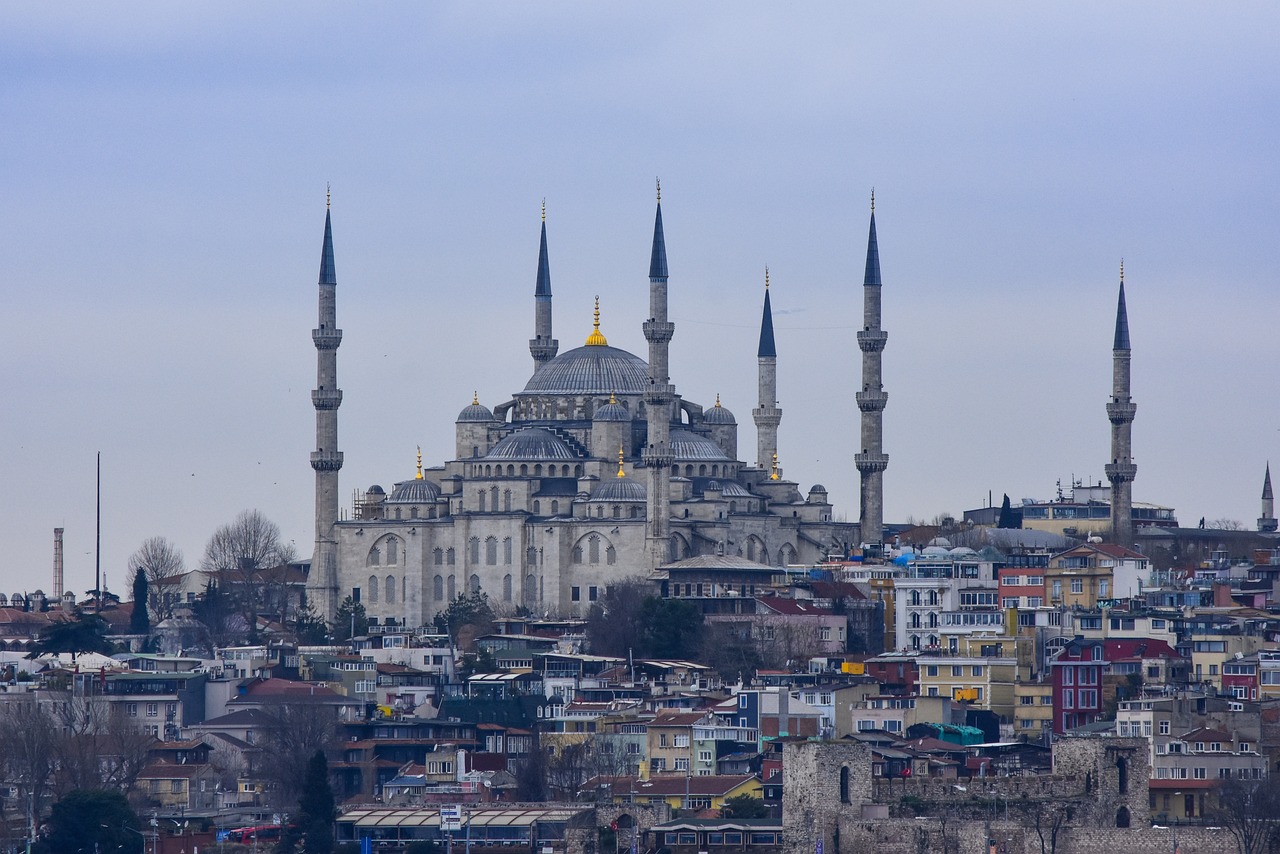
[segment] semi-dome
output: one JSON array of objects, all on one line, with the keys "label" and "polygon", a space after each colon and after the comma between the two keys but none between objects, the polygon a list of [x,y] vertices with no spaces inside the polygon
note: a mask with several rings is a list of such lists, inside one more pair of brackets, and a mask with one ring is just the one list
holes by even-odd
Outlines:
[{"label": "semi-dome", "polygon": [[530,379],[523,390],[523,394],[641,394],[648,385],[647,364],[640,358],[626,351],[606,345],[590,345],[577,348],[558,355],[539,368]]},{"label": "semi-dome", "polygon": [[545,428],[529,428],[514,432],[497,442],[484,458],[489,459],[552,461],[579,459],[581,455],[565,440]]},{"label": "semi-dome", "polygon": [[751,493],[741,485],[734,481],[720,481],[721,487],[721,492],[723,497],[732,497],[736,498],[749,497],[753,497]]},{"label": "semi-dome", "polygon": [[472,403],[465,407],[459,414],[456,420],[457,423],[472,422],[490,422],[494,420],[494,416],[491,410],[478,402],[478,396],[474,396]]},{"label": "semi-dome", "polygon": [[367,495],[384,495],[385,493],[384,489],[378,484],[375,484],[370,486],[366,492]]},{"label": "semi-dome", "polygon": [[670,446],[674,459],[678,461],[725,461],[729,459],[720,447],[707,437],[681,429],[675,429],[670,432]]},{"label": "semi-dome", "polygon": [[703,416],[704,422],[708,424],[715,424],[736,425],[736,419],[732,412],[727,408],[722,406],[718,395],[714,406],[704,411]]},{"label": "semi-dome", "polygon": [[395,484],[392,492],[386,503],[421,504],[433,503],[440,495],[439,489],[432,483],[424,479],[413,479]]},{"label": "semi-dome", "polygon": [[612,502],[646,502],[646,487],[638,479],[621,477],[608,479],[595,489],[591,495],[591,501]]}]

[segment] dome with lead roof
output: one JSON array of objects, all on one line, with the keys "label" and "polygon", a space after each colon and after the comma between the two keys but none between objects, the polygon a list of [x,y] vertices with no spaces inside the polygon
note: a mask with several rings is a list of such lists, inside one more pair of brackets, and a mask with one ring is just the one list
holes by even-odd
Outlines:
[{"label": "dome with lead roof", "polygon": [[494,416],[491,410],[478,402],[478,395],[473,397],[473,401],[460,412],[455,423],[474,422],[491,422],[495,420]]},{"label": "dome with lead roof", "polygon": [[704,423],[711,424],[736,425],[736,419],[732,412],[727,408],[722,406],[720,402],[719,395],[718,395],[714,406],[704,411],[703,416]]},{"label": "dome with lead roof", "polygon": [[392,492],[387,499],[387,503],[418,504],[425,504],[434,503],[440,495],[439,489],[432,483],[424,479],[413,479],[395,484]]},{"label": "dome with lead roof", "polygon": [[538,369],[525,386],[522,394],[641,394],[648,385],[648,366],[642,359],[626,351],[606,345],[589,345],[576,348],[556,356]]},{"label": "dome with lead roof", "polygon": [[673,429],[670,434],[670,445],[673,457],[676,461],[728,461],[729,457],[724,452],[715,442],[705,436],[681,429]]},{"label": "dome with lead roof", "polygon": [[496,443],[484,458],[489,459],[549,461],[576,460],[583,457],[567,441],[549,430],[542,428],[530,428],[513,432]]},{"label": "dome with lead roof", "polygon": [[639,479],[623,477],[616,477],[605,481],[592,492],[591,501],[610,502],[644,502],[646,498],[646,489],[644,485]]}]

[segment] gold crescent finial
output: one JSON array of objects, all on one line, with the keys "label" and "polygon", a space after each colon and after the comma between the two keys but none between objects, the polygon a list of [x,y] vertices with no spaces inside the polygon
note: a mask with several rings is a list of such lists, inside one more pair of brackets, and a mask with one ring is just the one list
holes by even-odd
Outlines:
[{"label": "gold crescent finial", "polygon": [[546,202],[545,197],[542,199],[541,212],[541,219],[544,224],[546,220]]},{"label": "gold crescent finial", "polygon": [[661,199],[661,194],[660,177],[655,179],[656,184],[657,202],[660,203]]},{"label": "gold crescent finial", "polygon": [[587,346],[607,346],[607,340],[604,335],[600,332],[600,321],[599,296],[596,294],[593,316],[593,330],[590,334],[585,342]]},{"label": "gold crescent finial", "polygon": [[770,278],[769,269],[767,265],[765,265],[765,286],[768,291],[770,284]]},{"label": "gold crescent finial", "polygon": [[473,400],[472,405],[479,405],[478,396],[478,391],[473,391]]},{"label": "gold crescent finial", "polygon": [[717,408],[721,408],[721,403],[720,394],[718,393],[717,392],[715,406]]},{"label": "gold crescent finial", "polygon": [[415,479],[420,480],[424,479],[422,469],[422,456],[420,444],[417,448],[417,453],[416,474]]},{"label": "gold crescent finial", "polygon": [[875,194],[874,187],[872,187],[871,192],[871,213],[874,213],[875,207]]},{"label": "gold crescent finial", "polygon": [[330,209],[331,199],[331,185],[326,181],[326,209]]},{"label": "gold crescent finial", "polygon": [[609,400],[609,404],[617,404],[615,393],[611,391],[610,399]]},{"label": "gold crescent finial", "polygon": [[1124,261],[1122,257],[1120,260],[1120,280],[1122,284],[1124,280]]},{"label": "gold crescent finial", "polygon": [[624,447],[620,445],[618,453],[618,463],[617,478],[626,478],[624,468]]},{"label": "gold crescent finial", "polygon": [[772,455],[772,467],[770,479],[775,481],[780,480],[778,468],[778,456],[776,450]]}]

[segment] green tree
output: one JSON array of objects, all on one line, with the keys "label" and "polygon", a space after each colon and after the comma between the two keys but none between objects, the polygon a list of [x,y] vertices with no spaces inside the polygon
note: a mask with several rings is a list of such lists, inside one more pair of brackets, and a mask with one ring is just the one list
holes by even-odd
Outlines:
[{"label": "green tree", "polygon": [[331,854],[334,847],[333,824],[336,818],[336,804],[329,780],[327,760],[323,751],[316,751],[309,761],[299,803],[299,812],[296,823],[301,834],[303,854]]},{"label": "green tree", "polygon": [[[293,622],[293,628],[299,644],[306,645],[319,645],[325,643],[329,638],[328,628],[323,618],[317,613],[312,604],[308,602],[299,611]],[[350,621],[348,616],[348,632]]]},{"label": "green tree", "polygon": [[150,620],[148,610],[148,580],[144,570],[140,566],[136,571],[133,583],[133,608],[130,621],[130,630],[132,634],[150,634]]},{"label": "green tree", "polygon": [[646,626],[645,648],[648,656],[667,659],[691,659],[698,655],[702,629],[702,615],[700,609],[693,603],[681,600],[651,597],[642,604],[642,617]]},{"label": "green tree", "polygon": [[1021,528],[1021,522],[1016,512],[1012,509],[1010,499],[1007,493],[1004,494],[996,528],[1009,529]]},{"label": "green tree", "polygon": [[74,620],[50,624],[41,630],[38,638],[27,657],[34,658],[44,654],[71,653],[73,661],[78,654],[86,652],[109,653],[112,649],[112,644],[106,639],[107,627],[106,621],[96,614],[88,614]]},{"label": "green tree", "polygon": [[119,792],[94,789],[73,790],[53,805],[41,846],[44,854],[78,854],[96,850],[105,854],[142,854],[143,838],[137,817],[123,794]]},{"label": "green tree", "polygon": [[725,799],[721,812],[722,818],[749,819],[767,818],[768,812],[763,800],[745,793]]},{"label": "green tree", "polygon": [[456,644],[464,627],[471,626],[477,634],[488,632],[492,627],[494,615],[486,594],[478,590],[454,598],[445,609],[434,616],[437,630],[448,633],[452,641]]},{"label": "green tree", "polygon": [[336,641],[350,641],[353,636],[358,637],[366,634],[368,629],[368,621],[364,605],[347,596],[340,604],[336,612],[333,627],[333,634]]},{"label": "green tree", "polygon": [[655,585],[639,577],[623,580],[608,586],[601,600],[592,604],[588,614],[586,632],[589,648],[593,654],[612,656],[645,655],[646,628],[642,611],[643,603],[653,595]]},{"label": "green tree", "polygon": [[192,606],[193,616],[208,629],[212,641],[215,646],[224,646],[235,640],[242,638],[248,633],[248,629],[233,597],[214,581],[210,579],[203,593]]}]

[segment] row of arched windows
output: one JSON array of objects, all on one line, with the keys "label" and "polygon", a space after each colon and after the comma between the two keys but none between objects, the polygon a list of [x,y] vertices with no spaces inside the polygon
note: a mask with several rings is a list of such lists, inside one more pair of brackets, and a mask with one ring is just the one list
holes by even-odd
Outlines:
[{"label": "row of arched windows", "polygon": [[[368,579],[366,591],[367,599],[370,604],[377,604],[380,600],[380,593],[385,604],[395,604],[397,600],[397,582],[395,577],[391,575],[386,576],[384,584],[380,584],[379,576],[371,575]],[[402,602],[406,595],[407,578],[401,578],[400,583],[400,598]]]},{"label": "row of arched windows", "polygon": [[671,472],[672,476],[697,477],[736,477],[735,467],[728,464],[722,466],[718,464],[700,464],[696,468],[691,464],[685,464],[682,472],[680,464],[673,464]]},{"label": "row of arched windows", "polygon": [[584,472],[581,464],[575,465],[565,464],[561,465],[551,464],[545,467],[539,463],[531,467],[527,464],[522,464],[517,467],[513,464],[503,465],[495,465],[487,464],[482,466],[477,464],[470,467],[469,476],[474,477],[514,477],[518,476],[526,477],[531,475],[535,477],[571,477],[580,478]]},{"label": "row of arched windows", "polygon": [[[627,517],[633,519],[640,518],[642,509],[638,504],[629,507]],[[611,516],[614,520],[623,518],[622,509],[620,505],[615,504],[611,506]],[[605,512],[603,505],[597,505],[595,509],[595,514],[596,518],[604,518]]]},{"label": "row of arched windows", "polygon": [[366,562],[367,566],[380,566],[384,559],[387,565],[396,565],[399,561],[399,542],[395,537],[391,536],[374,545],[368,553]]}]

